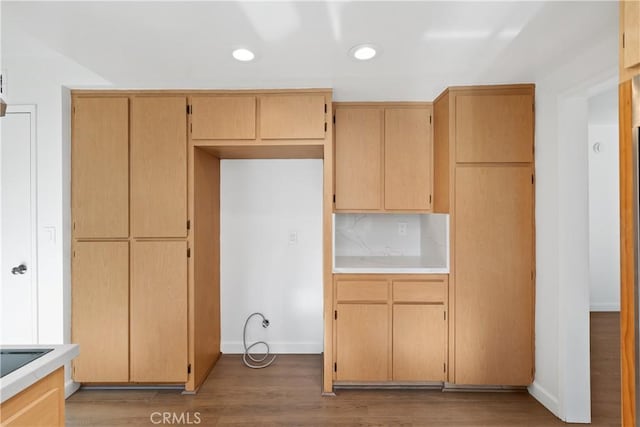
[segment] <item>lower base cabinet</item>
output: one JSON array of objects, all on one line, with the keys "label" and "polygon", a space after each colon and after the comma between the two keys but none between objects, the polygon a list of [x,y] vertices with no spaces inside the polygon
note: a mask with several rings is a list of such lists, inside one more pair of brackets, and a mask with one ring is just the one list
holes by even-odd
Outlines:
[{"label": "lower base cabinet", "polygon": [[0,405],[0,426],[5,427],[63,427],[65,423],[65,415],[64,368],[63,366]]},{"label": "lower base cabinet", "polygon": [[425,382],[447,382],[447,286],[448,280],[446,275],[334,275],[335,337],[334,380],[342,383]]},{"label": "lower base cabinet", "polygon": [[443,304],[393,304],[393,381],[446,381],[446,327],[445,310]]},{"label": "lower base cabinet", "polygon": [[337,380],[354,381],[389,381],[389,317],[387,304],[338,304],[337,308],[338,316],[336,328],[337,332],[337,347],[336,376]]}]

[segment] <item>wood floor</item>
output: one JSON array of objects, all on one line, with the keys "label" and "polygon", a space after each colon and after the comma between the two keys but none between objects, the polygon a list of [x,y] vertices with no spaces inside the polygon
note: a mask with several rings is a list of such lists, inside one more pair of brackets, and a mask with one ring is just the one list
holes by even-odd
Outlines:
[{"label": "wood floor", "polygon": [[[68,426],[91,425],[105,426],[126,425],[153,425],[151,417],[153,413],[169,412],[182,417],[182,425],[199,420],[199,425],[274,426],[286,425],[305,426],[388,426],[548,426],[565,425],[525,392],[507,393],[479,393],[443,392],[431,390],[337,390],[337,397],[321,397],[321,358],[317,355],[280,355],[272,367],[262,370],[253,370],[243,367],[238,356],[224,354],[197,395],[185,396],[174,390],[115,391],[81,390],[67,400],[66,413]],[[619,362],[618,313],[594,313],[592,317],[592,354],[593,426],[619,426]],[[162,415],[155,414],[153,420],[157,422]]]},{"label": "wood floor", "polygon": [[620,346],[620,317],[618,312],[603,312],[597,313],[593,312],[591,316],[591,386],[592,420],[593,425],[604,426],[621,426]]}]

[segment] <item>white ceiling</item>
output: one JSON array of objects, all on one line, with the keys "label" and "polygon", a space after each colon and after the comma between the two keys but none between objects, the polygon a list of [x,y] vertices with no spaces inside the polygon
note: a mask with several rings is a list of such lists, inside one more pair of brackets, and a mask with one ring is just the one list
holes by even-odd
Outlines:
[{"label": "white ceiling", "polygon": [[[15,49],[22,34],[33,37],[121,88],[248,88],[333,87],[336,99],[349,100],[431,100],[449,85],[521,82],[536,82],[555,66],[599,40],[610,38],[614,44],[618,25],[617,2],[326,2],[2,2],[2,55],[25,55]],[[358,62],[346,55],[352,46],[370,42],[380,48],[380,55],[368,62]],[[246,46],[257,52],[257,61],[241,64],[231,58],[231,49]]]}]

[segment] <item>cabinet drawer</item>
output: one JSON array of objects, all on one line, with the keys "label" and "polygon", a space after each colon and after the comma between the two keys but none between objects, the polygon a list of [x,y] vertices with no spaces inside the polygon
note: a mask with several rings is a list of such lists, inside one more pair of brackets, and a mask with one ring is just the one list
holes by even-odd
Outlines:
[{"label": "cabinet drawer", "polygon": [[386,302],[388,299],[388,282],[380,280],[382,281],[337,281],[337,301],[377,301]]},{"label": "cabinet drawer", "polygon": [[393,302],[416,302],[439,303],[444,303],[446,300],[446,283],[443,281],[393,281]]}]

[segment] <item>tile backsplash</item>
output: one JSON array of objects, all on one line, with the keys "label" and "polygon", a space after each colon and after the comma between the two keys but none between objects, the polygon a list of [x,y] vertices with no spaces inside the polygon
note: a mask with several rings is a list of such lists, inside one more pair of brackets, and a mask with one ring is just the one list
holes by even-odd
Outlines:
[{"label": "tile backsplash", "polygon": [[[353,213],[353,214],[335,214],[335,226],[334,255],[341,265],[346,262],[354,262],[356,256],[361,260],[377,258],[376,262],[380,262],[385,257],[412,259],[411,263],[415,263],[418,258],[418,264],[427,267],[440,266],[448,268],[448,214],[401,214]],[[396,265],[395,261],[389,258],[389,265]]]},{"label": "tile backsplash", "polygon": [[[420,215],[388,214],[336,214],[335,221],[335,256],[420,256],[421,250],[420,230],[421,226]],[[402,226],[407,232],[400,236],[399,230]]]}]

